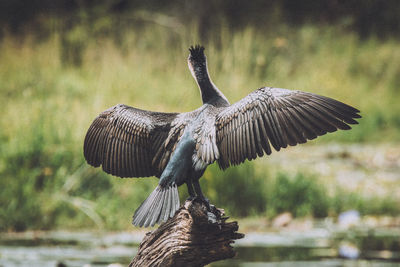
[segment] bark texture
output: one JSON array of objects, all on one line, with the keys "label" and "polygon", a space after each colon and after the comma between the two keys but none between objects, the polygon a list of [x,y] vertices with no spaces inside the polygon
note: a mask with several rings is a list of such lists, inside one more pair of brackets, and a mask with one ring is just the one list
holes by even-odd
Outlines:
[{"label": "bark texture", "polygon": [[235,257],[235,253],[231,245],[235,239],[239,239],[244,237],[242,233],[237,233],[238,227],[237,222],[225,222],[229,217],[223,217],[225,212],[221,209],[217,209],[212,213],[208,212],[204,203],[196,200],[191,201],[187,200],[176,213],[174,217],[162,224],[158,229],[147,233],[141,243],[137,254],[128,267],[159,266],[204,266],[214,261]]}]

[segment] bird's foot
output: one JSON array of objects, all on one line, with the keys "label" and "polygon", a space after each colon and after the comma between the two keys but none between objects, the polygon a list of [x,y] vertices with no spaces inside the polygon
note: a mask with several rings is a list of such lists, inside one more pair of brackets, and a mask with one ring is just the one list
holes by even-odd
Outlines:
[{"label": "bird's foot", "polygon": [[214,205],[210,203],[209,199],[203,196],[198,198],[206,205],[207,209],[208,222],[212,224],[216,224],[221,217],[222,214],[221,213]]},{"label": "bird's foot", "polygon": [[207,211],[208,223],[213,224],[217,224],[218,222],[218,217],[220,216],[217,216],[217,214]]},{"label": "bird's foot", "polygon": [[212,224],[214,224],[218,222],[221,219],[222,215],[221,211],[214,206],[216,205],[211,204],[208,198],[207,198],[203,196],[189,196],[187,199],[187,201],[197,201],[201,203],[205,204],[207,210],[208,222]]}]

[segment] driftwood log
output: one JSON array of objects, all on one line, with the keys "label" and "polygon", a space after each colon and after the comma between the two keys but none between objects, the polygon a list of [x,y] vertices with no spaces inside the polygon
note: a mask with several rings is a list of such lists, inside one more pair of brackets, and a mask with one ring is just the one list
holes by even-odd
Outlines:
[{"label": "driftwood log", "polygon": [[187,200],[176,213],[175,216],[164,223],[157,229],[146,234],[139,247],[137,254],[128,267],[161,266],[204,266],[212,262],[234,257],[235,253],[231,245],[235,239],[239,239],[244,237],[242,233],[237,233],[238,227],[237,222],[225,222],[229,217],[223,217],[225,212],[221,209],[214,209],[213,213],[208,212],[204,203],[196,200]]}]

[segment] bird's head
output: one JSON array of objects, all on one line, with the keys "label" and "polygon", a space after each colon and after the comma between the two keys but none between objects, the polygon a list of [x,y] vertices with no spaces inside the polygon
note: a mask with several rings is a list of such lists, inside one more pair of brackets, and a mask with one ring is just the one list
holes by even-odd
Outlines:
[{"label": "bird's head", "polygon": [[189,51],[190,53],[188,59],[188,65],[190,70],[194,78],[197,79],[205,74],[207,66],[207,62],[206,57],[204,53],[205,48],[200,45],[190,46]]},{"label": "bird's head", "polygon": [[192,46],[189,48],[189,52],[190,52],[188,60],[194,62],[205,62],[206,60],[206,58],[204,52],[205,48],[203,46],[199,45],[194,45],[196,46]]}]

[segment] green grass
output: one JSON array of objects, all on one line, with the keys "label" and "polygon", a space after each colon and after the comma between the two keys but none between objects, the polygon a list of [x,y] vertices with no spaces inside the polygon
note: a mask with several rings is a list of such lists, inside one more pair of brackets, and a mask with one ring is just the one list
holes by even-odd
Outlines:
[{"label": "green grass", "polygon": [[[148,110],[187,112],[201,105],[199,94],[186,64],[189,45],[199,42],[197,35],[189,26],[187,32],[176,33],[152,24],[139,30],[127,32],[117,41],[104,37],[94,39],[82,29],[71,33],[66,43],[56,31],[48,40],[36,41],[32,36],[20,37],[4,36],[0,44],[0,104],[2,108],[0,119],[0,205],[0,230],[11,230],[95,227],[111,229],[127,228],[133,211],[157,183],[153,177],[151,183],[135,179],[116,179],[86,165],[82,153],[82,143],[88,126],[98,113],[118,103],[124,103]],[[400,140],[399,98],[400,42],[395,40],[379,41],[372,38],[361,42],[355,35],[334,28],[305,26],[296,31],[283,27],[274,33],[263,34],[251,28],[232,33],[225,29],[216,30],[216,40],[210,39],[205,43],[212,79],[233,103],[257,88],[265,85],[303,90],[330,96],[355,106],[362,111],[363,119],[352,131],[340,132],[319,138],[316,142],[322,143],[334,141],[349,142],[396,142]],[[213,166],[206,174],[202,182],[210,199],[237,216],[260,214],[273,214],[288,209],[300,216],[307,214],[322,216],[351,206],[351,201],[340,204],[327,204],[323,207],[313,207],[309,199],[304,200],[305,208],[294,208],[292,203],[277,203],[290,192],[270,192],[267,185],[280,177],[266,177],[268,166],[262,171],[246,165],[223,173]],[[310,181],[300,180],[292,185],[290,180],[276,188],[296,187],[311,191],[313,198],[323,198]],[[242,197],[248,200],[246,207],[242,207]],[[381,206],[365,212],[376,213],[383,204]]]}]

